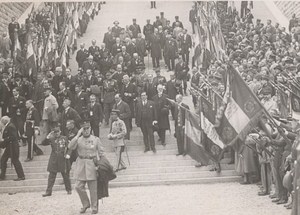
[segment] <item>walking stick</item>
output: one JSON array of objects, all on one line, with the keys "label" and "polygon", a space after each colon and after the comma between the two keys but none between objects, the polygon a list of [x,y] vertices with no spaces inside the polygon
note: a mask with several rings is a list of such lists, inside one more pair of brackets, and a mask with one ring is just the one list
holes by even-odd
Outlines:
[{"label": "walking stick", "polygon": [[129,166],[130,166],[130,162],[127,148],[126,144],[124,145],[127,158]]}]

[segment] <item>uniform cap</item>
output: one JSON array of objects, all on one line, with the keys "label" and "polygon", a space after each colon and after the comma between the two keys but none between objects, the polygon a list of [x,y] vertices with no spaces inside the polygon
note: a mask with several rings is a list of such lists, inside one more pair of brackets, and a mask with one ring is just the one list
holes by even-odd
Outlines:
[{"label": "uniform cap", "polygon": [[112,109],[111,113],[116,113],[118,116],[120,114],[120,110],[116,109]]},{"label": "uniform cap", "polygon": [[91,121],[86,120],[81,123],[81,128],[86,128],[91,127],[90,122]]},{"label": "uniform cap", "polygon": [[119,24],[119,22],[118,21],[114,21],[113,24]]}]

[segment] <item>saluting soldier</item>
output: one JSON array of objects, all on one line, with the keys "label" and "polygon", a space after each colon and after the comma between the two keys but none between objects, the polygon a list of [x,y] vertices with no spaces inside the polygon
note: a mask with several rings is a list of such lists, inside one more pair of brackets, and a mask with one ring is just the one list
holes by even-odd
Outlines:
[{"label": "saluting soldier", "polygon": [[27,100],[26,103],[26,107],[28,110],[26,115],[25,128],[25,135],[28,143],[28,147],[27,160],[26,158],[25,162],[31,161],[33,158],[33,152],[34,152],[38,155],[43,155],[43,153],[41,149],[36,145],[36,136],[39,135],[40,132],[39,127],[40,122],[40,118],[38,110],[34,107],[33,102],[32,100]]},{"label": "saluting soldier", "polygon": [[103,83],[103,91],[104,95],[100,98],[103,98],[104,109],[105,121],[107,126],[109,122],[110,113],[113,107],[114,101],[115,103],[114,97],[118,90],[118,85],[116,80],[112,79],[112,75],[110,71],[109,70],[106,74],[106,78]]},{"label": "saluting soldier", "polygon": [[41,195],[44,197],[51,196],[52,194],[52,189],[54,185],[56,178],[57,172],[60,172],[63,178],[64,183],[67,194],[71,194],[71,184],[67,169],[67,161],[65,157],[67,155],[68,139],[67,137],[61,135],[61,132],[59,124],[57,124],[52,127],[51,132],[47,135],[47,139],[50,140],[50,144],[52,149],[49,159],[47,170],[49,172],[47,189],[46,190],[45,194]]},{"label": "saluting soldier", "polygon": [[[76,165],[75,169],[74,178],[76,179],[76,183],[75,188],[81,200],[83,206],[79,213],[85,213],[87,209],[91,207],[92,211],[92,214],[97,214],[98,210],[97,185],[97,174],[94,161],[95,159],[99,160],[104,155],[103,146],[99,138],[95,136],[91,135],[91,127],[89,122],[84,122],[81,129],[79,130],[77,134],[71,141],[68,147],[71,150],[77,150],[78,154],[78,157],[76,161]],[[87,195],[85,188],[87,182],[90,193],[90,201]],[[69,158],[68,154],[66,158]]]}]

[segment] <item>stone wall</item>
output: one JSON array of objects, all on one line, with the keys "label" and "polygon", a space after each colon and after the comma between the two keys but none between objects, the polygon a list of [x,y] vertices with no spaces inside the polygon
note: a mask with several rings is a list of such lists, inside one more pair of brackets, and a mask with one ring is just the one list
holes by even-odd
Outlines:
[{"label": "stone wall", "polygon": [[31,2],[16,2],[10,3],[6,2],[8,3],[0,3],[0,32],[8,31],[8,25],[11,21],[12,16],[13,17],[16,17],[16,19],[20,19],[18,18],[24,13],[26,9],[30,6]]},{"label": "stone wall", "polygon": [[295,13],[298,18],[300,17],[300,2],[298,1],[274,1],[275,4],[282,12],[288,19],[291,19],[292,15]]}]

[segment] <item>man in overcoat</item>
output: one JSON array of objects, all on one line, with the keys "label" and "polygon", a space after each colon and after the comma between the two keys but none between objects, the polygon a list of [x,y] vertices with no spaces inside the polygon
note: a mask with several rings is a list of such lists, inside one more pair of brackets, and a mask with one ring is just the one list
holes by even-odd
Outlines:
[{"label": "man in overcoat", "polygon": [[125,123],[127,132],[126,131],[125,139],[130,139],[130,124],[131,114],[132,114],[129,106],[126,102],[122,101],[120,94],[116,94],[115,97],[115,103],[113,107],[114,110],[119,110],[119,118]]},{"label": "man in overcoat", "polygon": [[153,101],[155,106],[155,108],[157,111],[158,130],[157,131],[159,138],[159,140],[164,147],[165,145],[165,131],[170,129],[169,114],[170,105],[168,100],[167,99],[168,96],[167,95],[163,93],[164,89],[164,86],[160,84],[157,87],[158,94],[153,97]]},{"label": "man in overcoat", "polygon": [[160,36],[157,29],[154,29],[154,35],[153,33],[150,37],[150,47],[152,60],[153,68],[158,68],[160,66],[159,62],[161,58],[161,41]]}]

